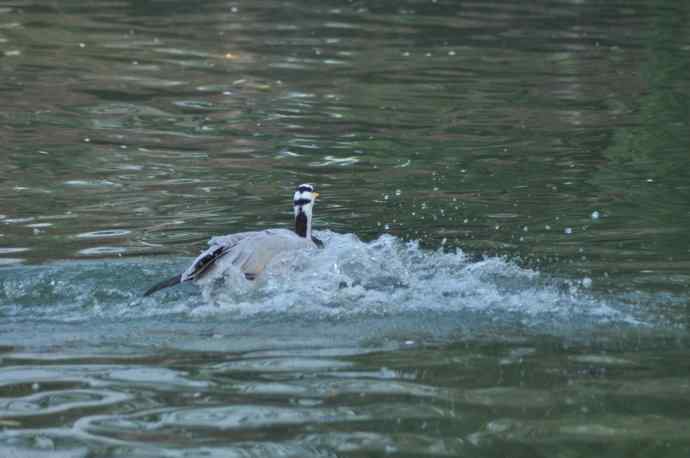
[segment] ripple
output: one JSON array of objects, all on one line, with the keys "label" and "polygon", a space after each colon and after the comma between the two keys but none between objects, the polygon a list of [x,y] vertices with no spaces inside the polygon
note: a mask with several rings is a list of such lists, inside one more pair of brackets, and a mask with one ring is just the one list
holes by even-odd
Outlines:
[{"label": "ripple", "polygon": [[316,447],[334,450],[347,456],[359,452],[366,456],[373,455],[384,455],[439,456],[472,456],[476,453],[476,449],[461,438],[454,435],[447,437],[440,437],[436,434],[430,435],[401,432],[384,433],[356,431],[354,432],[334,432],[312,433],[305,436],[303,441]]},{"label": "ripple", "polygon": [[122,237],[131,233],[131,230],[115,229],[108,229],[106,230],[101,230],[89,232],[81,233],[76,235],[77,238],[83,238],[92,239],[105,238]]},{"label": "ripple", "polygon": [[670,377],[666,378],[658,378],[647,380],[626,381],[619,384],[616,390],[616,394],[620,396],[629,397],[633,396],[654,399],[663,399],[674,400],[683,399],[685,402],[690,401],[690,380],[684,377]]},{"label": "ripple", "polygon": [[94,115],[132,115],[134,114],[142,116],[161,116],[159,117],[171,116],[170,113],[165,112],[157,108],[152,107],[140,104],[116,103],[111,103],[109,104],[103,104],[87,108],[87,112]]},{"label": "ripple", "polygon": [[85,384],[91,384],[95,382],[91,377],[109,370],[115,366],[101,365],[57,365],[53,366],[47,365],[45,366],[13,366],[0,368],[0,392],[6,397],[21,385],[37,387],[37,389],[54,384],[61,384],[62,389],[66,385],[75,387],[79,387]]},{"label": "ripple", "polygon": [[27,217],[23,218],[6,218],[2,220],[3,223],[10,224],[19,224],[28,223],[33,221],[37,218],[31,217]]},{"label": "ripple", "polygon": [[88,256],[94,256],[115,255],[122,254],[127,252],[127,248],[123,247],[113,246],[100,246],[98,247],[93,247],[80,250],[77,252],[81,255]]},{"label": "ripple", "polygon": [[206,101],[200,100],[184,100],[182,101],[175,101],[174,104],[179,107],[198,110],[203,111],[210,111],[218,108],[212,103]]},{"label": "ripple", "polygon": [[335,393],[357,395],[410,396],[421,398],[452,399],[451,391],[425,385],[408,382],[360,379],[346,380],[328,379],[340,375],[335,373],[321,373],[319,382],[301,382],[297,381],[287,384],[265,384],[256,382],[252,383],[241,383],[236,386],[239,391],[249,393],[281,393],[285,395],[302,395],[313,398],[322,398],[327,399]]},{"label": "ripple", "polygon": [[130,416],[105,417],[101,416],[81,419],[78,423],[79,428],[92,433],[111,434],[128,430],[145,431],[149,434],[155,431],[168,430],[180,431],[187,428],[205,428],[223,430],[242,429],[242,430],[301,424],[367,420],[368,416],[359,414],[351,408],[303,408],[248,405],[235,405],[224,407],[194,408],[147,412],[138,415]]},{"label": "ripple", "polygon": [[489,406],[497,406],[523,408],[543,408],[555,403],[552,395],[549,391],[541,390],[529,390],[511,387],[491,387],[465,391],[464,398],[468,403]]},{"label": "ripple", "polygon": [[552,443],[556,441],[577,440],[589,443],[599,443],[603,440],[609,441],[618,440],[683,440],[690,435],[690,426],[685,422],[678,422],[677,419],[660,415],[639,415],[635,416],[609,415],[604,414],[593,418],[585,418],[567,417],[551,421],[504,419],[493,421],[488,424],[485,432],[478,433],[474,439],[486,438],[490,436],[495,436],[512,442],[533,443]]},{"label": "ripple", "polygon": [[[123,81],[136,84],[145,88],[164,88],[168,89],[186,84],[184,81],[174,80],[168,80],[160,78],[151,77],[124,75],[113,77],[110,78],[114,81]],[[142,69],[137,66],[137,69],[141,70]]]},{"label": "ripple", "polygon": [[81,390],[62,390],[45,392],[18,398],[0,399],[0,417],[16,417],[39,416],[65,412],[70,410],[105,406],[120,403],[130,399],[129,395],[118,392],[103,390]]},{"label": "ripple", "polygon": [[122,186],[107,180],[69,180],[64,182],[65,185],[73,187],[88,188],[102,188],[120,186]]},{"label": "ripple", "polygon": [[589,354],[591,355],[579,355],[570,357],[571,360],[582,363],[601,365],[608,366],[632,366],[638,364],[632,361],[617,357],[604,355]]},{"label": "ripple", "polygon": [[351,363],[336,360],[295,358],[277,358],[273,359],[261,359],[230,361],[213,367],[213,371],[226,372],[234,372],[257,371],[267,372],[318,371],[329,369],[337,369],[351,367]]},{"label": "ripple", "polygon": [[353,165],[359,162],[361,160],[356,157],[346,157],[340,158],[328,155],[324,159],[324,161],[311,162],[310,165],[319,167],[330,166],[332,165],[344,167]]},{"label": "ripple", "polygon": [[209,386],[209,383],[205,381],[198,381],[190,380],[185,373],[163,368],[151,368],[141,367],[139,368],[133,368],[113,370],[108,375],[109,379],[139,384],[139,383],[154,384],[159,387],[178,387],[183,386],[197,388],[205,388]]},{"label": "ripple", "polygon": [[0,247],[0,255],[16,253],[30,251],[30,248],[22,247]]},{"label": "ripple", "polygon": [[162,416],[160,422],[164,425],[171,425],[184,427],[201,426],[224,429],[243,429],[264,427],[274,425],[296,424],[316,422],[326,422],[362,420],[369,417],[360,415],[351,409],[347,408],[317,409],[266,407],[250,405],[244,406],[238,406],[202,409],[194,409],[169,413]]}]

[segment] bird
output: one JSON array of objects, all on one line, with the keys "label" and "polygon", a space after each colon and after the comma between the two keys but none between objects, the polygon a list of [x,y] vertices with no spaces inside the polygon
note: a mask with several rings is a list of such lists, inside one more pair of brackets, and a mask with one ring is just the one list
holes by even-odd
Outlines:
[{"label": "bird", "polygon": [[293,198],[294,219],[295,223],[294,230],[280,228],[238,233],[222,236],[212,237],[208,242],[209,248],[201,253],[184,272],[154,285],[143,294],[144,297],[149,296],[162,289],[184,283],[201,279],[219,265],[219,259],[228,260],[242,272],[247,280],[255,280],[265,269],[274,257],[283,252],[323,247],[323,243],[312,234],[313,209],[316,199],[319,195],[311,184],[302,184],[296,187]]}]

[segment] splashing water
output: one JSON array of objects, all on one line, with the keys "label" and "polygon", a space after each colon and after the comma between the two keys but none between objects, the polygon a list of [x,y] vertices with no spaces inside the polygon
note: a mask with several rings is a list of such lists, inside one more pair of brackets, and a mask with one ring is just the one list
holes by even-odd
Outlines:
[{"label": "splashing water", "polygon": [[32,317],[63,321],[78,321],[91,319],[139,318],[177,314],[197,319],[221,315],[229,319],[267,316],[318,319],[378,317],[432,313],[461,314],[466,318],[488,317],[492,321],[515,321],[525,324],[602,322],[641,323],[621,306],[595,296],[578,282],[555,279],[500,257],[489,257],[473,262],[462,251],[424,250],[415,242],[405,242],[391,235],[383,235],[371,242],[363,242],[353,235],[326,231],[317,234],[325,243],[325,249],[294,253],[275,259],[261,277],[253,282],[247,281],[237,272],[211,275],[196,287],[190,285],[176,286],[146,299],[139,297],[148,284],[184,269],[189,260],[108,261],[85,263],[64,263],[42,266],[8,268],[0,290],[0,315],[10,318]]},{"label": "splashing water", "polygon": [[387,234],[367,244],[350,234],[344,235],[322,231],[319,235],[326,243],[325,249],[294,254],[276,259],[256,283],[245,281],[239,274],[226,276],[221,282],[217,277],[201,285],[206,304],[192,309],[194,315],[214,314],[234,310],[244,315],[272,313],[312,314],[334,316],[361,315],[393,315],[397,313],[432,312],[478,312],[495,314],[515,314],[541,319],[584,318],[636,322],[634,318],[604,302],[596,300],[574,282],[553,279],[499,257],[491,257],[473,262],[459,249],[449,252],[441,250],[425,251],[415,242],[406,242]]}]

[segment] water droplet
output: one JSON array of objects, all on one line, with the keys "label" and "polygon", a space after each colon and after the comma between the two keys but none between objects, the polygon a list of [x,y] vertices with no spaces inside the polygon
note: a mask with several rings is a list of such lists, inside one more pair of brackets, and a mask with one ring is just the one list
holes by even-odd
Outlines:
[{"label": "water droplet", "polygon": [[595,212],[592,212],[591,217],[593,220],[599,219],[600,215],[601,214],[597,211],[593,211]]},{"label": "water droplet", "polygon": [[400,191],[402,190],[398,189],[395,191],[395,195],[398,196],[400,196],[402,192]]},{"label": "water droplet", "polygon": [[564,233],[568,235],[572,234],[573,232],[572,228],[568,227],[566,229],[565,227]]}]

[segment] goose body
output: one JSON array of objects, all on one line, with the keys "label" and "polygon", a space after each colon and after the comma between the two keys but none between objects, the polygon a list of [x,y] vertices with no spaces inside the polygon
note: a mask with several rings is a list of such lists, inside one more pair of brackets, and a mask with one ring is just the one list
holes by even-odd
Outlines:
[{"label": "goose body", "polygon": [[199,280],[213,270],[232,266],[242,272],[248,280],[255,280],[276,256],[288,251],[309,249],[324,246],[321,242],[312,236],[311,229],[312,211],[315,199],[318,195],[311,185],[302,184],[298,187],[293,198],[295,221],[295,230],[283,229],[270,229],[259,231],[245,232],[211,238],[208,243],[209,248],[202,252],[183,273],[174,276],[155,285],[145,292],[143,296],[148,296],[164,288],[186,282]]}]

